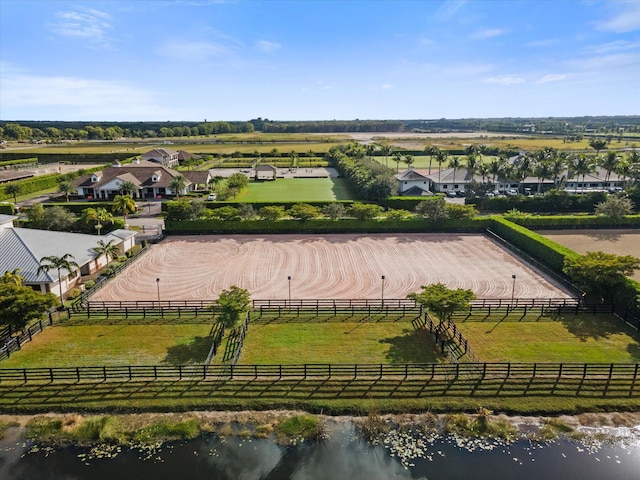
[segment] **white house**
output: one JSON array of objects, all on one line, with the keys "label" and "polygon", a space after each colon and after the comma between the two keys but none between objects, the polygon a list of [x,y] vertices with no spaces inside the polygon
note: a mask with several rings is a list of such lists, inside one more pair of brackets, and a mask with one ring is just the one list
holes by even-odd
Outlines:
[{"label": "white house", "polygon": [[178,165],[180,159],[179,157],[179,153],[168,149],[162,148],[156,148],[141,155],[142,160],[152,162],[170,168]]},{"label": "white house", "polygon": [[[92,249],[98,246],[98,241],[102,240],[106,242],[113,240],[123,254],[134,246],[136,232],[125,230],[117,230],[102,236],[13,227],[13,217],[0,214],[0,272],[13,271],[20,268],[19,273],[24,279],[23,284],[29,286],[43,293],[50,292],[59,295],[61,283],[63,295],[79,282],[82,275],[90,275],[97,272],[107,264],[106,255],[96,256]],[[79,266],[79,270],[70,275],[63,271],[60,277],[54,269],[48,272],[38,272],[40,265],[40,258],[53,256],[61,257],[68,253]]]}]

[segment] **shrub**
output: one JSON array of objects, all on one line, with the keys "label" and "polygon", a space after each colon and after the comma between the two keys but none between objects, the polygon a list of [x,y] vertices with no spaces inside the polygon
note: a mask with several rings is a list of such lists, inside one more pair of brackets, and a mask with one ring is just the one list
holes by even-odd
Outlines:
[{"label": "shrub", "polygon": [[93,280],[87,280],[84,284],[86,290],[90,289],[94,287],[96,282]]},{"label": "shrub", "polygon": [[605,201],[598,203],[595,207],[595,213],[598,215],[602,215],[613,218],[620,218],[626,215],[632,214],[634,207],[633,202],[628,198],[616,195],[610,195]]},{"label": "shrub", "polygon": [[443,197],[434,197],[420,202],[415,208],[415,212],[422,217],[435,221],[443,221],[449,218],[446,202]]},{"label": "shrub", "polygon": [[70,289],[67,294],[67,298],[71,300],[78,298],[82,293],[81,289],[77,287],[73,287],[75,288]]},{"label": "shrub", "polygon": [[298,220],[303,221],[307,221],[320,216],[321,212],[319,208],[308,204],[301,203],[293,206],[287,213],[292,217]]},{"label": "shrub", "polygon": [[478,212],[474,205],[448,204],[447,203],[446,208],[448,218],[453,219],[471,219],[475,217],[478,213]]},{"label": "shrub", "polygon": [[283,217],[285,213],[284,207],[280,206],[265,206],[259,209],[259,216],[266,220],[274,221],[279,219]]},{"label": "shrub", "polygon": [[378,205],[374,204],[355,203],[346,210],[348,215],[355,218],[359,220],[371,220],[379,216],[382,212],[382,207]]}]

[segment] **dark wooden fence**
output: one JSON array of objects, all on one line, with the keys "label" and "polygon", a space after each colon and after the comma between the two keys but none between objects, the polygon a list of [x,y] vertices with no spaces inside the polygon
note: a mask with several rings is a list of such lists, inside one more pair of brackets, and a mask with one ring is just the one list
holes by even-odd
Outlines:
[{"label": "dark wooden fence", "polygon": [[309,364],[287,365],[226,365],[140,366],[109,366],[53,368],[0,369],[0,383],[67,382],[107,382],[152,381],[243,379],[267,380],[291,378],[300,379],[384,379],[393,380],[412,379],[481,380],[486,379],[531,381],[537,379],[566,380],[630,381],[632,394],[640,371],[640,364],[531,363],[432,363],[427,364]]},{"label": "dark wooden fence", "polygon": [[51,315],[46,320],[40,319],[18,335],[7,337],[0,344],[0,361],[9,358],[12,353],[19,350],[24,343],[32,340],[33,336],[43,331],[45,327],[53,324],[53,319]]}]

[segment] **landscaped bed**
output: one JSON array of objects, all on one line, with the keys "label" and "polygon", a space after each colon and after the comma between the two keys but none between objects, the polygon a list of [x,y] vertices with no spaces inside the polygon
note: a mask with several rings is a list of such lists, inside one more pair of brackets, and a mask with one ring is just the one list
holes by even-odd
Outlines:
[{"label": "landscaped bed", "polygon": [[535,317],[526,318],[521,321],[501,321],[502,316],[491,317],[484,321],[457,321],[456,324],[477,356],[483,361],[490,362],[558,362],[613,363],[640,362],[640,343],[632,337],[633,333],[629,331],[620,320],[610,315],[594,315],[585,313],[576,315],[570,314],[557,318]]}]

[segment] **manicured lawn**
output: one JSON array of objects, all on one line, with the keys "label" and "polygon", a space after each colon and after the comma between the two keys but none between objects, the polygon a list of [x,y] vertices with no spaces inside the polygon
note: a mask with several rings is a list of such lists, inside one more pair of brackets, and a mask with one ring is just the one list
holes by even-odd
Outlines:
[{"label": "manicured lawn", "polygon": [[456,323],[474,351],[484,362],[565,362],[610,363],[640,362],[640,345],[623,327],[621,322],[607,315],[598,315],[582,314],[565,316],[558,321],[547,319],[537,321],[486,321],[482,322],[470,321]]},{"label": "manicured lawn", "polygon": [[365,323],[360,322],[332,322],[328,323],[289,323],[251,324],[245,340],[239,364],[296,364],[309,363],[361,364],[428,363],[437,362],[441,359],[435,352],[435,347],[427,333],[415,331],[410,323],[396,322]]},{"label": "manicured lawn", "polygon": [[279,201],[299,201],[301,202],[343,200],[355,199],[343,178],[294,178],[296,179],[285,178],[274,181],[254,182],[250,182],[248,189],[237,197],[238,201],[246,202]]},{"label": "manicured lawn", "polygon": [[211,340],[207,337],[211,328],[210,324],[172,325],[123,325],[53,326],[34,337],[33,341],[23,345],[22,350],[13,354],[10,358],[0,363],[0,368],[17,368],[118,365],[157,365],[166,364],[175,365],[195,363],[203,363],[211,346]]}]

